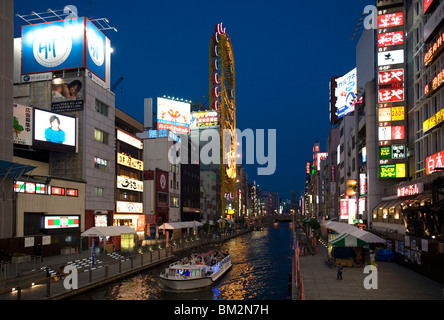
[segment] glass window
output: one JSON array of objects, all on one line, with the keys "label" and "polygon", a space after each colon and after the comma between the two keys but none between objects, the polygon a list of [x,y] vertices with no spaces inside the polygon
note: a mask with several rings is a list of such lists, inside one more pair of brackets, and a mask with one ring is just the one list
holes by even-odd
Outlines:
[{"label": "glass window", "polygon": [[104,116],[108,116],[108,112],[109,106],[100,101],[96,99],[95,104],[95,108],[97,112],[104,115]]},{"label": "glass window", "polygon": [[94,195],[98,197],[103,197],[104,188],[99,187],[95,187],[94,190]]},{"label": "glass window", "polygon": [[108,171],[108,165],[109,161],[101,158],[99,157],[94,157],[94,167],[97,169],[105,171]]},{"label": "glass window", "polygon": [[107,133],[96,128],[95,129],[95,133],[94,137],[96,141],[106,144],[108,144],[108,133]]}]

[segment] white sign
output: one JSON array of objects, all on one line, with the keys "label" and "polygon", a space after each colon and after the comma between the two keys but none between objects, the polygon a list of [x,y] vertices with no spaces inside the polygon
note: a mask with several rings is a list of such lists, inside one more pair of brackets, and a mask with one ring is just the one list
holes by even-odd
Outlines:
[{"label": "white sign", "polygon": [[141,181],[136,180],[121,176],[117,176],[117,188],[135,191],[142,192],[143,192],[143,182]]},{"label": "white sign", "polygon": [[396,64],[400,64],[404,63],[404,51],[405,50],[402,49],[398,50],[380,52],[378,54],[378,66],[391,65]]},{"label": "white sign", "polygon": [[342,77],[335,80],[337,84],[336,91],[336,101],[337,117],[339,118],[344,116],[354,111],[354,105],[353,103],[357,96],[357,68],[355,68]]},{"label": "white sign", "polygon": [[116,206],[116,212],[119,213],[143,213],[143,203],[127,202],[121,201],[117,201]]},{"label": "white sign", "polygon": [[21,79],[22,83],[34,82],[39,81],[43,81],[52,80],[53,76],[52,72],[47,72],[43,73],[33,74],[26,75],[22,75]]},{"label": "white sign", "polygon": [[138,139],[120,130],[117,130],[117,139],[130,145],[135,147],[139,149],[143,149],[143,143]]},{"label": "white sign", "polygon": [[190,103],[188,103],[172,100],[161,98],[157,98],[157,129],[168,129],[176,133],[184,133],[188,134],[190,130],[191,116],[191,107]]},{"label": "white sign", "polygon": [[31,107],[21,105],[17,104],[14,104],[13,113],[13,143],[18,144],[31,146],[32,142],[33,120],[32,121],[33,115],[33,108]]}]

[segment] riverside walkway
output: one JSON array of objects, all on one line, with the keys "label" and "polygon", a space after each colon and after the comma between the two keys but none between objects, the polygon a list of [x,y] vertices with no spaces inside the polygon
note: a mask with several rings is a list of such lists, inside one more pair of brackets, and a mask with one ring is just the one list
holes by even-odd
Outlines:
[{"label": "riverside walkway", "polygon": [[327,258],[327,249],[322,243],[318,242],[318,253],[315,255],[301,256],[300,259],[303,287],[303,299],[306,300],[444,300],[444,285],[429,279],[413,271],[394,262],[377,262],[377,289],[366,289],[364,286],[364,279],[371,274],[364,274],[364,267],[356,268],[349,268],[345,267],[343,273],[343,280],[337,280],[335,268],[330,268],[325,262]]}]

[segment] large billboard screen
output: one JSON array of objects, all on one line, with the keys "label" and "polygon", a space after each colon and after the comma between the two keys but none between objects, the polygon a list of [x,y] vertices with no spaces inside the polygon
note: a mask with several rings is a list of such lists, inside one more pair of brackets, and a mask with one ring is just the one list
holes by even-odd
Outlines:
[{"label": "large billboard screen", "polygon": [[79,77],[80,78],[57,78],[52,81],[51,107],[51,111],[56,112],[64,112],[79,111],[83,110],[84,106],[84,87],[83,78]]},{"label": "large billboard screen", "polygon": [[354,105],[353,103],[357,96],[357,67],[342,77],[336,79],[337,88],[336,89],[336,101],[337,117],[340,118],[354,111]]},{"label": "large billboard screen", "polygon": [[86,64],[87,68],[101,78],[105,80],[105,71],[106,73],[105,64],[106,55],[105,52],[105,36],[94,25],[94,24],[87,20],[86,31],[87,53],[86,55],[87,59]]},{"label": "large billboard screen", "polygon": [[34,108],[34,118],[33,122],[34,126],[33,141],[34,146],[50,150],[61,151],[76,152],[77,118]]},{"label": "large billboard screen", "polygon": [[31,25],[22,27],[22,74],[44,72],[66,69],[77,68],[84,66],[83,56],[84,46],[84,21],[82,17],[76,19]]},{"label": "large billboard screen", "polygon": [[22,27],[22,74],[28,74],[49,72],[53,71],[77,68],[87,68],[104,81],[106,76],[106,38],[86,17],[72,19],[31,25]]},{"label": "large billboard screen", "polygon": [[183,133],[188,134],[190,131],[191,111],[191,107],[190,103],[188,103],[172,100],[162,98],[158,97],[157,100],[157,129],[167,129],[173,132],[178,133]]}]

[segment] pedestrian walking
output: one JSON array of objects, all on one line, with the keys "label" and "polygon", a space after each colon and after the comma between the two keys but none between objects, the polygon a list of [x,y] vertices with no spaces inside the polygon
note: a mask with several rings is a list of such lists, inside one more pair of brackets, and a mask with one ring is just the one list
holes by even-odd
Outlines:
[{"label": "pedestrian walking", "polygon": [[339,264],[338,262],[337,267],[337,280],[341,280],[343,279],[342,275],[343,271],[343,267],[340,262]]},{"label": "pedestrian walking", "polygon": [[374,266],[376,266],[375,258],[375,254],[374,254],[373,250],[370,250],[370,264]]}]

